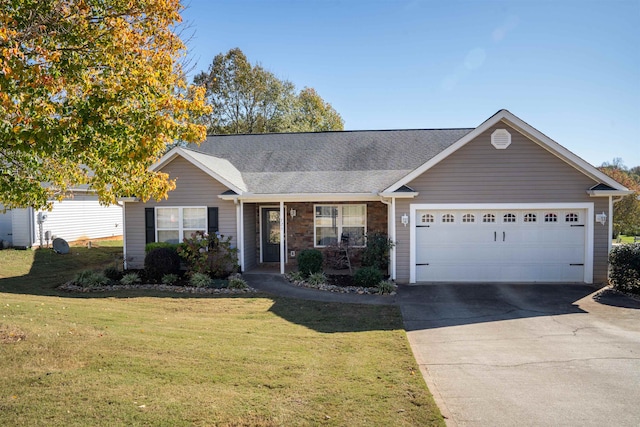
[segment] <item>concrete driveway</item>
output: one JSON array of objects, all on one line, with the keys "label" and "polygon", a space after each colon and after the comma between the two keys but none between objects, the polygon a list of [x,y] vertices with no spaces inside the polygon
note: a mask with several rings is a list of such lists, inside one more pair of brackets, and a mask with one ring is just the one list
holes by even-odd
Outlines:
[{"label": "concrete driveway", "polygon": [[398,295],[410,344],[430,389],[450,426],[640,426],[640,302],[606,291],[597,301],[593,299],[594,288],[582,285],[429,284],[402,287]]}]

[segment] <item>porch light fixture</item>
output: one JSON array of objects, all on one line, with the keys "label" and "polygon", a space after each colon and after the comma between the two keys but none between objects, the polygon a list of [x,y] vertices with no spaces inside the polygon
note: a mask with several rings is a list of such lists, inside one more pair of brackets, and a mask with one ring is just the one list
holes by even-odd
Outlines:
[{"label": "porch light fixture", "polygon": [[292,219],[297,215],[297,211],[295,209],[291,209],[290,211],[290,215]]},{"label": "porch light fixture", "polygon": [[596,214],[596,221],[604,225],[606,224],[607,216],[603,211],[602,213],[598,214]]},{"label": "porch light fixture", "polygon": [[401,223],[406,227],[409,223],[409,217],[405,212],[401,217]]}]

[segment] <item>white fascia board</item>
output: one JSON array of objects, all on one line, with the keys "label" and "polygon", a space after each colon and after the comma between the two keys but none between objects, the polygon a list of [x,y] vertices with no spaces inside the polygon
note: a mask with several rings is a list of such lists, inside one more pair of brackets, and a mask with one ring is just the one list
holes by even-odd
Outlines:
[{"label": "white fascia board", "polygon": [[303,193],[281,194],[261,194],[246,193],[238,195],[220,195],[218,197],[224,200],[232,200],[236,199],[241,200],[246,203],[253,203],[260,202],[264,203],[281,202],[305,202],[328,201],[380,201],[380,196],[376,193]]},{"label": "white fascia board", "polygon": [[384,198],[414,198],[418,196],[420,192],[382,192],[378,194]]},{"label": "white fascia board", "polygon": [[634,191],[630,190],[623,191],[613,190],[588,190],[587,193],[588,193],[590,197],[599,197],[622,196],[629,195],[634,193]]},{"label": "white fascia board", "polygon": [[385,188],[384,193],[395,191],[403,185],[406,185],[449,156],[475,138],[499,122],[503,122],[521,132],[535,143],[536,143],[594,180],[594,181],[604,183],[617,190],[622,191],[628,191],[628,189],[617,182],[559,144],[507,110],[503,109],[485,121],[475,129],[407,175],[386,189]]},{"label": "white fascia board", "polygon": [[138,198],[136,197],[120,197],[122,198],[117,198],[117,202],[127,203],[128,202],[138,202],[142,201]]},{"label": "white fascia board", "polygon": [[153,171],[159,170],[178,156],[182,157],[219,182],[231,190],[239,194],[244,193],[247,189],[240,188],[219,174],[204,165],[196,159],[186,150],[180,147],[174,147],[157,162],[153,164],[150,168]]}]

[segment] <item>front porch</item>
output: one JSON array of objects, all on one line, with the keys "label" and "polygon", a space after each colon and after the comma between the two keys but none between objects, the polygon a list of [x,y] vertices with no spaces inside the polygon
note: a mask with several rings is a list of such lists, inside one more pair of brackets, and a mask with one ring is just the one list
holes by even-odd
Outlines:
[{"label": "front porch", "polygon": [[[304,249],[316,249],[325,252],[342,237],[346,235],[357,259],[360,246],[364,246],[364,237],[367,233],[380,232],[389,234],[389,206],[379,201],[345,202],[322,201],[266,203],[248,203],[238,200],[238,227],[240,264],[243,272],[263,272],[267,274],[283,274],[297,269],[297,255]],[[348,270],[336,270],[334,274],[348,274]]]}]

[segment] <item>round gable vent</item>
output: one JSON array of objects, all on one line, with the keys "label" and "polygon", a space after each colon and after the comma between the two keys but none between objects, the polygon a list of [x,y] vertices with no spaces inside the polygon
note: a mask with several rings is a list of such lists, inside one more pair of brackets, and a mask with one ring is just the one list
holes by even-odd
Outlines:
[{"label": "round gable vent", "polygon": [[491,138],[491,144],[497,149],[506,149],[511,143],[511,134],[505,129],[497,129],[492,133]]}]

